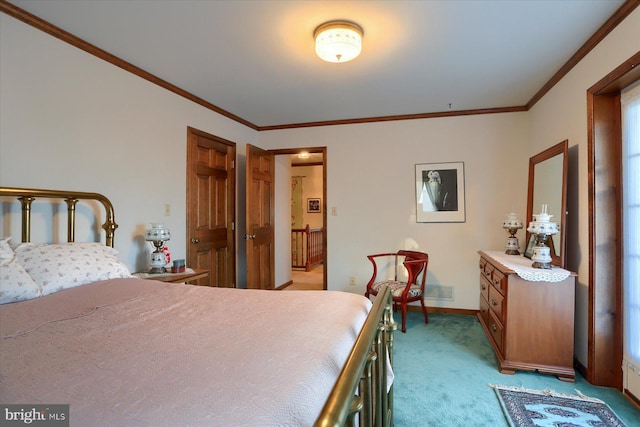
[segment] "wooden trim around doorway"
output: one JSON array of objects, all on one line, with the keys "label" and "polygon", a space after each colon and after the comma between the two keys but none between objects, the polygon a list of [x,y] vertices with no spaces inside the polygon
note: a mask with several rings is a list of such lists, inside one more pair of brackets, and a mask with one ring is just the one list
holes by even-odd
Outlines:
[{"label": "wooden trim around doorway", "polygon": [[327,243],[328,230],[327,227],[327,147],[301,147],[299,148],[294,148],[267,150],[276,155],[287,155],[298,154],[304,151],[311,153],[321,153],[323,156],[322,167],[323,165],[323,191],[321,212],[323,221],[323,227],[324,231],[323,236],[323,263],[324,267],[323,272],[323,289],[327,290],[327,283],[328,285],[327,276],[328,266]]},{"label": "wooden trim around doorway", "polygon": [[588,136],[588,185],[589,257],[588,358],[585,376],[588,381],[595,385],[613,387],[622,391],[623,325],[622,287],[622,260],[621,163],[621,125],[620,90],[640,78],[640,51],[626,61],[598,82],[587,91]]}]

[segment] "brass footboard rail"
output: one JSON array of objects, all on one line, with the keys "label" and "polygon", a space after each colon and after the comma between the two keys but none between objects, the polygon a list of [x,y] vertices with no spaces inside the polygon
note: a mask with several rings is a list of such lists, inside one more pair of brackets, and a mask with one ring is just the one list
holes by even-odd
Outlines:
[{"label": "brass footboard rail", "polygon": [[314,425],[316,427],[355,426],[357,414],[360,427],[393,425],[393,385],[387,383],[389,371],[393,364],[393,331],[398,328],[393,318],[391,292],[389,288],[385,288],[378,295],[353,348],[321,412]]},{"label": "brass footboard rail", "polygon": [[67,242],[73,242],[75,238],[75,207],[77,202],[82,199],[87,200],[94,200],[100,202],[104,207],[106,216],[106,220],[102,227],[106,233],[106,245],[113,247],[114,243],[113,240],[115,231],[118,226],[115,222],[113,206],[109,199],[103,195],[98,193],[70,191],[50,190],[33,189],[0,187],[0,196],[14,196],[22,203],[22,222],[21,226],[22,234],[22,242],[30,242],[31,220],[31,204],[37,197],[46,198],[63,199],[67,204]]}]

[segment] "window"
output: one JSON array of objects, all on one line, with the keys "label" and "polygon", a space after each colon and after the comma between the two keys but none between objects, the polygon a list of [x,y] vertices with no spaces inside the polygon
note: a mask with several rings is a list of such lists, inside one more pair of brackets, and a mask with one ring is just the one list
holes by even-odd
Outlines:
[{"label": "window", "polygon": [[624,324],[624,349],[625,357],[630,362],[640,366],[640,333],[638,325],[640,325],[640,83],[631,88],[626,90],[621,95],[622,117],[623,122],[622,137],[622,168],[623,194],[622,198],[623,240],[623,267],[624,311],[625,315]]}]

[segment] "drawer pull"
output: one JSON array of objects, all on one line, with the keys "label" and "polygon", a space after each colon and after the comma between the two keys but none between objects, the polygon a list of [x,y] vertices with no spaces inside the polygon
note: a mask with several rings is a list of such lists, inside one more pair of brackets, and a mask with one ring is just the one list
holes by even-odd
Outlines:
[{"label": "drawer pull", "polygon": [[486,287],[483,283],[481,286],[481,290],[484,290],[482,291],[486,290]]},{"label": "drawer pull", "polygon": [[500,284],[500,280],[494,279],[493,278],[493,283],[494,285],[498,285]]},{"label": "drawer pull", "polygon": [[491,302],[493,306],[497,306],[498,304],[496,300],[494,299],[493,298]]},{"label": "drawer pull", "polygon": [[497,327],[494,323],[493,325],[492,323],[491,328],[493,332],[497,332]]}]

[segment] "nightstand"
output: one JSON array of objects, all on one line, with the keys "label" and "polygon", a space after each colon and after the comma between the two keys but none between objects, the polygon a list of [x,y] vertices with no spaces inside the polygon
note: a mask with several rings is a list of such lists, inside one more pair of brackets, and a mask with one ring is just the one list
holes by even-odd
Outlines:
[{"label": "nightstand", "polygon": [[143,279],[156,280],[164,282],[198,284],[194,282],[200,279],[205,279],[209,277],[209,271],[202,269],[188,269],[184,272],[180,273],[166,273],[152,274],[144,272],[135,273],[132,275]]}]

